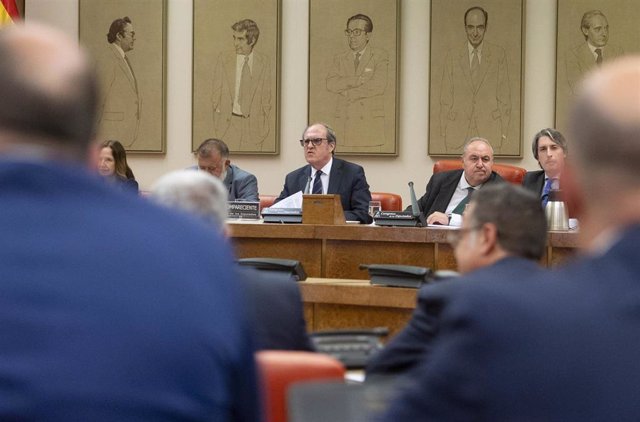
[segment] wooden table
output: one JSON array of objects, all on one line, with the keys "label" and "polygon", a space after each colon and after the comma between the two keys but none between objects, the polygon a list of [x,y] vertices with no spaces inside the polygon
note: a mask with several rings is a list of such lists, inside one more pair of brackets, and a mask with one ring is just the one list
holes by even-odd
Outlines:
[{"label": "wooden table", "polygon": [[[230,223],[232,241],[238,258],[257,257],[286,258],[300,260],[309,277],[344,279],[368,279],[368,272],[359,269],[359,264],[395,264],[427,267],[433,270],[448,269],[457,269],[451,246],[447,242],[447,232],[456,229],[439,228],[380,227],[367,225],[342,225],[338,226],[297,224],[289,225],[284,224]],[[577,233],[572,231],[549,233],[547,250],[541,264],[551,266],[563,261],[575,253],[577,246]]]},{"label": "wooden table", "polygon": [[299,283],[304,304],[305,317],[309,331],[355,328],[366,328],[385,327],[389,328],[389,338],[401,330],[410,318],[416,303],[417,289],[376,286],[370,285],[368,281],[357,280],[307,278],[307,280]]}]

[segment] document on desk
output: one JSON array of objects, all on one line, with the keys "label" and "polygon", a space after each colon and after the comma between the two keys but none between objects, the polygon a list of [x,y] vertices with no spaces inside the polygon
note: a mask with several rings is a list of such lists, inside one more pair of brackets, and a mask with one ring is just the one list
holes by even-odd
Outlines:
[{"label": "document on desk", "polygon": [[294,194],[289,196],[278,202],[272,205],[270,208],[297,208],[302,209],[303,195],[302,191],[299,191]]}]

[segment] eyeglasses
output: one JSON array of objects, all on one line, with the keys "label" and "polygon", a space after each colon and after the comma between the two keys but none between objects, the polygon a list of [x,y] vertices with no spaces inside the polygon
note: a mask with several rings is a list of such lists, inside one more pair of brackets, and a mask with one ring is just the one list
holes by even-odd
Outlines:
[{"label": "eyeglasses", "polygon": [[473,227],[462,228],[454,230],[450,230],[447,234],[447,241],[451,246],[455,248],[462,239],[465,234],[475,231],[481,228],[483,226],[471,226]]},{"label": "eyeglasses", "polygon": [[345,36],[349,37],[350,36],[357,36],[355,37],[362,35],[362,34],[368,32],[362,29],[357,29],[349,30],[351,29],[347,29],[343,32],[345,32]]},{"label": "eyeglasses", "polygon": [[314,145],[315,146],[320,146],[323,140],[327,140],[328,142],[328,139],[324,138],[312,138],[310,139],[301,139],[299,142],[302,147],[309,146],[310,143]]}]

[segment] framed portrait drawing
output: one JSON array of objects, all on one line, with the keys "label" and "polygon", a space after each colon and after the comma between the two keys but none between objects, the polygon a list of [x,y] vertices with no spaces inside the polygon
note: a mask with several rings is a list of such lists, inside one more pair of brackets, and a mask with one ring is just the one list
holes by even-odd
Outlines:
[{"label": "framed portrait drawing", "polygon": [[98,114],[100,139],[111,139],[120,141],[128,152],[165,153],[166,68],[166,0],[107,0],[103,1],[79,0],[79,30],[80,42],[91,51],[96,60],[101,91]]},{"label": "framed portrait drawing", "polygon": [[193,121],[192,144],[194,151],[203,140],[214,137],[223,140],[233,154],[279,154],[279,99],[281,12],[281,0],[234,0],[232,8],[227,0],[195,0],[193,12]]},{"label": "framed portrait drawing", "polygon": [[398,155],[398,84],[400,5],[399,0],[310,0],[309,15],[309,97],[308,117],[309,123],[321,121],[334,128],[337,138],[337,152],[341,155]]},{"label": "framed portrait drawing", "polygon": [[429,129],[428,154],[436,156],[460,156],[465,142],[472,137],[481,137],[487,139],[493,147],[495,156],[518,157],[522,156],[522,106],[524,49],[523,44],[524,0],[431,0]]},{"label": "framed portrait drawing", "polygon": [[569,109],[579,82],[586,73],[604,63],[624,54],[640,53],[640,38],[638,34],[637,23],[640,19],[640,9],[636,0],[558,0],[557,26],[556,95],[556,128],[566,134]]}]

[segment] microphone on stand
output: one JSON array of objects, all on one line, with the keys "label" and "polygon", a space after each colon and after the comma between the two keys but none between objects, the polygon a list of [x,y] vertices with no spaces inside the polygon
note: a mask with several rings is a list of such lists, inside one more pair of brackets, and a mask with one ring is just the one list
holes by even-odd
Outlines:
[{"label": "microphone on stand", "polygon": [[311,182],[312,179],[311,176],[308,176],[308,179],[305,188],[303,192],[303,194],[310,194],[310,190]]},{"label": "microphone on stand", "polygon": [[426,227],[427,226],[425,218],[421,211],[415,193],[414,188],[414,184],[411,180],[408,184],[410,191],[410,196],[413,216],[419,221],[422,227]]}]

